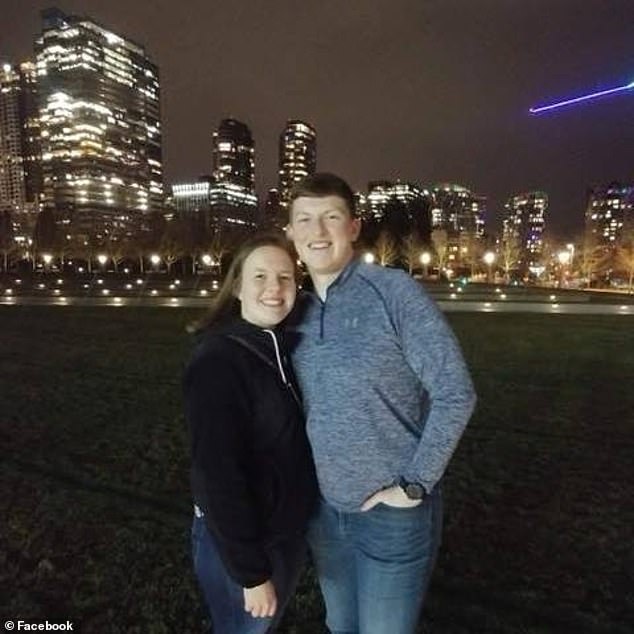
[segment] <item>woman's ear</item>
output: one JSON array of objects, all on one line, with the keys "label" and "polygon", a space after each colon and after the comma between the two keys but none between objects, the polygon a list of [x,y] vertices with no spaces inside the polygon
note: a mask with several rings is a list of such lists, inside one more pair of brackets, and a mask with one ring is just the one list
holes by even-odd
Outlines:
[{"label": "woman's ear", "polygon": [[239,277],[234,283],[232,290],[232,295],[239,301],[241,301],[241,282]]}]

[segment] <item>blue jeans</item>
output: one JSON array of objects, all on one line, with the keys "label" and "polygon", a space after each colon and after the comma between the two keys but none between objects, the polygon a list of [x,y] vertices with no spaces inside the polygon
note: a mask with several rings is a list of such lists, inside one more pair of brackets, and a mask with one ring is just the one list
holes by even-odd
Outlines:
[{"label": "blue jeans", "polygon": [[367,512],[346,513],[337,511],[322,500],[316,513],[309,524],[308,539],[327,612],[326,624],[332,634],[411,634],[415,632],[423,602],[440,543],[442,524],[442,502],[440,490],[438,486],[433,494],[415,508],[394,508],[381,503]]},{"label": "blue jeans", "polygon": [[194,517],[192,528],[192,552],[194,568],[210,614],[215,634],[262,634],[273,630],[280,620],[284,609],[295,589],[306,558],[307,550],[305,540],[300,537],[287,540],[272,548],[269,552],[273,568],[272,581],[276,591],[278,604],[276,616],[255,618],[244,610],[244,602],[243,587],[229,576],[220,558],[215,541],[206,526],[204,518]]}]

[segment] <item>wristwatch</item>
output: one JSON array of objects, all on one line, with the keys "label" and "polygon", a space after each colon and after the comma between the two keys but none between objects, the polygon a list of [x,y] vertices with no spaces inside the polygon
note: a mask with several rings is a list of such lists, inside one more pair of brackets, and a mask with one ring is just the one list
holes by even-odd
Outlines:
[{"label": "wristwatch", "polygon": [[405,478],[401,476],[397,481],[397,485],[400,486],[403,491],[408,498],[412,500],[423,500],[427,496],[427,492],[422,484],[415,482],[408,482]]}]

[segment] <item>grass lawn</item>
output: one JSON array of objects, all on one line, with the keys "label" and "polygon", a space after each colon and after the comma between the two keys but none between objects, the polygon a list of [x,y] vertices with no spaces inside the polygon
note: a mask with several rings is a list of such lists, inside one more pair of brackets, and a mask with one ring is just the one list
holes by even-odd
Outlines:
[{"label": "grass lawn", "polygon": [[[0,307],[0,440],[2,453],[0,510],[6,526],[0,535],[0,576],[5,620],[74,620],[76,632],[199,632],[204,615],[189,564],[190,507],[186,431],[180,409],[180,372],[191,345],[183,326],[199,313],[195,310]],[[634,446],[634,318],[624,317],[460,313],[449,315],[472,369],[479,397],[478,410],[447,472],[444,543],[420,632],[433,634],[492,633],[625,632],[634,619],[634,584],[632,455]],[[288,612],[283,632],[322,633],[322,609],[310,570]]]}]

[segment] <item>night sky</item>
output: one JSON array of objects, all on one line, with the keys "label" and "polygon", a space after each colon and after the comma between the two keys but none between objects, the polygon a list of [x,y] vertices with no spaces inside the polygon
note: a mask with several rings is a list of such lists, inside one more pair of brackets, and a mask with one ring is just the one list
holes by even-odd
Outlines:
[{"label": "night sky", "polygon": [[582,228],[586,186],[618,180],[634,183],[634,90],[541,117],[528,115],[529,106],[634,81],[634,0],[358,0],[354,1],[228,0],[67,0],[59,1],[1,0],[0,61],[18,62],[31,55],[34,37],[41,29],[39,10],[49,6],[90,17],[111,30],[141,43],[161,71],[165,178],[167,183],[211,172],[211,133],[222,117],[234,116],[250,125],[256,141],[256,178],[260,194],[276,184],[278,136],[288,118],[303,118],[316,126],[318,137],[318,169],[339,173],[364,192],[369,180],[402,178],[426,185],[447,181],[459,183],[489,197],[489,220],[496,220],[508,195],[538,188],[552,196],[548,229],[564,238],[573,238]]}]

